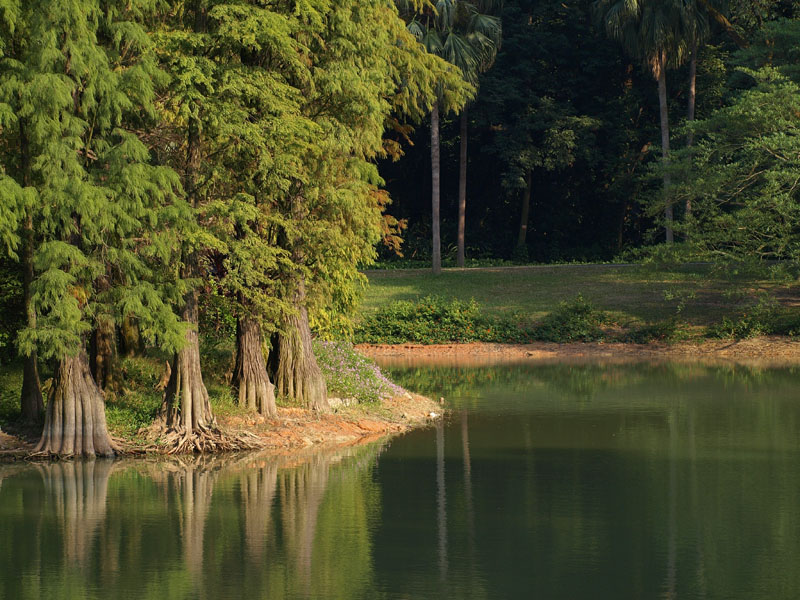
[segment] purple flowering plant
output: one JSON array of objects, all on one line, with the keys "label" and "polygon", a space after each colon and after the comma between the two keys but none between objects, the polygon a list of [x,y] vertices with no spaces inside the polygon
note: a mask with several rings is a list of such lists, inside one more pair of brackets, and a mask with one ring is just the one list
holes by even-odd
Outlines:
[{"label": "purple flowering plant", "polygon": [[373,361],[358,353],[349,342],[315,340],[314,351],[318,363],[326,379],[329,396],[355,400],[360,403],[378,401],[405,393],[404,389],[390,381]]}]

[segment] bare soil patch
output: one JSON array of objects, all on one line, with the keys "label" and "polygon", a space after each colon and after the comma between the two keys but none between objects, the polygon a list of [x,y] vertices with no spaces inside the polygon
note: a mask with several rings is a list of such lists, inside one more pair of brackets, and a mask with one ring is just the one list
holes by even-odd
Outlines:
[{"label": "bare soil patch", "polygon": [[528,344],[504,344],[480,343],[428,345],[414,344],[382,345],[360,345],[355,348],[369,357],[380,360],[381,364],[411,365],[417,363],[462,366],[481,366],[511,362],[528,361],[569,361],[574,362],[601,361],[683,360],[719,362],[733,362],[765,366],[800,365],[800,341],[785,337],[773,336],[736,340],[705,340],[701,342],[666,344],[662,343],[640,344],[618,343],[571,343],[563,344],[539,342]]}]

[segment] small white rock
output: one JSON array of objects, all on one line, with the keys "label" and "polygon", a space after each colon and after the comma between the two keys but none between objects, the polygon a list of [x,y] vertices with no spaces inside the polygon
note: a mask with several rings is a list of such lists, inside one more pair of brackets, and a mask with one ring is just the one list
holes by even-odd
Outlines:
[{"label": "small white rock", "polygon": [[430,412],[428,416],[432,419],[438,418],[440,416],[438,413],[434,412]]}]

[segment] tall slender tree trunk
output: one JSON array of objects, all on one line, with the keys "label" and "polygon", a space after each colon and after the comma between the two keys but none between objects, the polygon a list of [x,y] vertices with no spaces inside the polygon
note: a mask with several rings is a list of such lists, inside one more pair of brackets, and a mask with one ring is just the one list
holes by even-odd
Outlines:
[{"label": "tall slender tree trunk", "polygon": [[294,300],[295,313],[285,319],[281,332],[272,337],[272,347],[268,361],[268,369],[278,394],[283,397],[293,399],[307,408],[318,411],[329,411],[326,382],[313,353],[312,340],[305,301],[305,280],[300,278]]},{"label": "tall slender tree trunk", "polygon": [[88,358],[85,352],[81,351],[76,356],[63,358],[59,363],[49,395],[43,433],[35,451],[61,455],[80,455],[88,457],[103,456],[113,456],[117,449],[108,432],[105,418],[103,394],[91,375]]},{"label": "tall slender tree trunk", "polygon": [[457,266],[463,268],[465,265],[465,219],[466,197],[467,173],[467,160],[468,126],[467,106],[465,106],[461,114],[460,129],[460,158],[459,181],[458,215],[457,254]]},{"label": "tall slender tree trunk", "polygon": [[[688,103],[687,119],[689,123],[695,121],[696,97],[696,82],[698,45],[696,37],[691,41],[691,51],[689,67],[689,80]],[[690,217],[692,210],[691,199],[687,197],[685,205],[685,215]],[[687,148],[692,148],[694,139],[693,131],[690,129],[687,135]]]},{"label": "tall slender tree trunk", "polygon": [[237,349],[233,380],[233,384],[238,390],[238,401],[240,406],[256,411],[265,416],[272,417],[277,414],[274,391],[274,387],[269,379],[262,350],[262,341],[261,326],[257,320],[245,316],[237,321]]},{"label": "tall slender tree trunk", "polygon": [[[26,422],[38,421],[42,416],[44,408],[39,376],[37,354],[35,350],[24,358],[23,382],[20,401],[21,415],[22,420]],[[23,267],[23,291],[27,325],[31,329],[36,328],[36,315],[32,302],[32,285],[34,277],[33,257],[34,249],[34,236],[32,215],[28,214],[24,222],[22,259]],[[23,187],[30,186],[30,158],[25,119],[19,118],[20,166]]]},{"label": "tall slender tree trunk", "polygon": [[[666,57],[665,52],[660,52],[658,59],[658,84],[660,115],[662,157],[664,161],[664,166],[668,165],[670,149],[667,97],[666,78]],[[665,238],[667,243],[673,243],[673,231],[672,227],[673,219],[673,209],[670,198],[670,185],[671,183],[669,174],[665,172],[663,178],[663,193],[665,209]]]},{"label": "tall slender tree trunk", "polygon": [[533,178],[533,174],[532,170],[529,170],[527,176],[526,187],[523,193],[521,207],[521,212],[520,223],[517,242],[516,246],[518,251],[522,251],[526,246],[526,241],[529,219],[530,207],[530,203],[532,195]]},{"label": "tall slender tree trunk", "polygon": [[432,267],[433,273],[437,275],[441,273],[441,248],[440,225],[440,152],[439,125],[439,116],[438,103],[434,103],[431,113],[431,156],[432,178]]},{"label": "tall slender tree trunk", "polygon": [[[44,411],[44,407],[37,362],[37,354],[34,349],[24,360],[23,380],[20,403],[22,420],[26,422],[34,422],[40,419]],[[26,218],[24,229],[23,266],[23,288],[25,308],[28,328],[36,328],[36,315],[32,303],[32,284],[34,275],[33,262],[33,235],[32,220],[30,216]]]}]

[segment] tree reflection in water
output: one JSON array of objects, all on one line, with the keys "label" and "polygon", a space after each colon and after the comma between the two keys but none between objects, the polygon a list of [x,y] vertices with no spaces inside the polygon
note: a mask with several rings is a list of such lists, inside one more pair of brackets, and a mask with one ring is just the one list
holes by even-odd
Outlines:
[{"label": "tree reflection in water", "polygon": [[[94,597],[157,598],[238,598],[246,596],[271,598],[368,595],[372,579],[370,531],[379,508],[379,495],[370,474],[381,446],[373,445],[296,458],[247,456],[191,457],[166,461],[82,461],[0,466],[0,565],[0,598],[90,598]],[[29,496],[39,502],[23,502]]]}]

